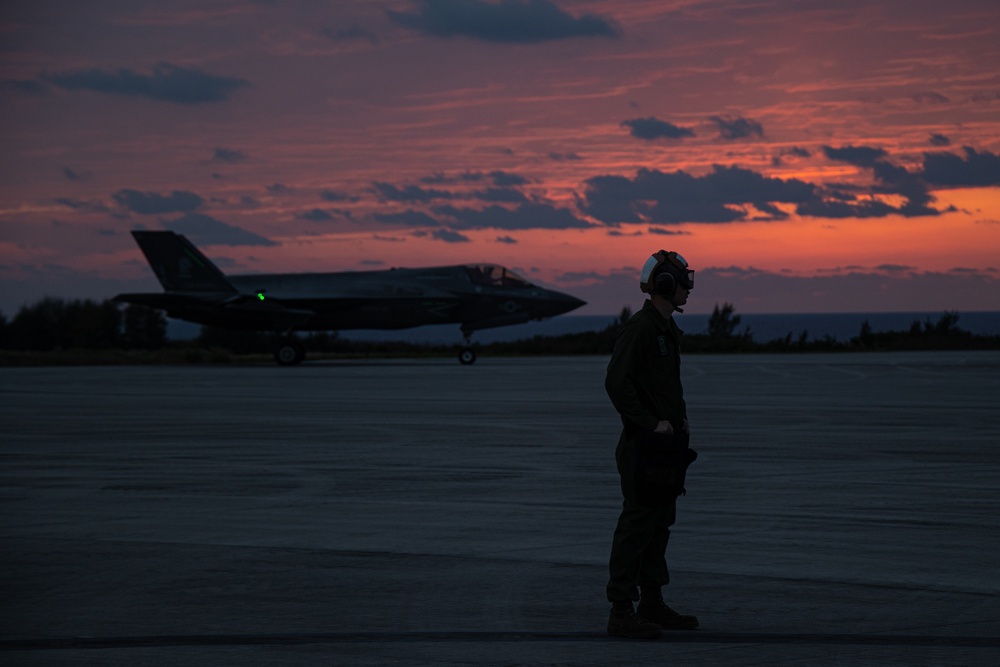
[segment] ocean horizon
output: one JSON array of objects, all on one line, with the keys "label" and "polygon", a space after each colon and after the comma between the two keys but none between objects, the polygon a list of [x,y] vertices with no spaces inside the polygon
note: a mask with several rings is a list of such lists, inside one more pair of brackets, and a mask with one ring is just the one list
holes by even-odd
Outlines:
[{"label": "ocean horizon", "polygon": [[[798,313],[773,314],[735,313],[741,319],[734,332],[739,336],[748,331],[755,342],[762,343],[785,338],[789,333],[796,340],[805,332],[808,341],[830,339],[845,342],[858,335],[864,322],[868,322],[873,332],[900,331],[909,329],[913,322],[938,322],[946,311],[930,312]],[[554,336],[602,330],[617,319],[617,315],[565,315],[542,321],[478,331],[471,337],[474,343],[508,342],[542,336]],[[446,324],[395,330],[343,330],[338,333],[343,339],[379,342],[403,342],[415,344],[455,344],[463,341],[458,324]],[[957,327],[977,335],[1000,335],[1000,311],[958,312]],[[710,314],[703,313],[675,314],[679,328],[689,334],[699,334],[707,331]],[[168,337],[172,340],[192,339],[198,335],[201,326],[170,320],[168,326]]]}]

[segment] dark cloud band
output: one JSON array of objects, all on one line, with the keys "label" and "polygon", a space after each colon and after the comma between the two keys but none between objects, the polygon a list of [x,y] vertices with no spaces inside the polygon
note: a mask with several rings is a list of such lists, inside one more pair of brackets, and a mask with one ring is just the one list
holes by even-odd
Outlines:
[{"label": "dark cloud band", "polygon": [[633,137],[646,140],[667,139],[679,139],[695,136],[695,132],[688,128],[681,127],[652,117],[622,121],[622,126],[630,127],[630,132]]},{"label": "dark cloud band", "polygon": [[414,12],[387,11],[388,18],[400,25],[437,37],[465,37],[494,42],[521,43],[536,43],[575,37],[616,37],[619,33],[611,22],[595,15],[586,14],[577,18],[565,12],[549,0],[501,0],[497,4],[480,0],[416,0],[418,7]]},{"label": "dark cloud band", "polygon": [[116,203],[132,212],[144,215],[150,215],[180,212],[190,212],[199,208],[204,202],[203,198],[195,193],[186,191],[174,191],[169,195],[163,195],[153,192],[143,192],[131,189],[123,189],[114,193],[112,197]]},{"label": "dark cloud band", "polygon": [[83,90],[102,93],[139,97],[182,104],[196,104],[226,101],[235,90],[251,84],[243,79],[217,76],[195,69],[186,68],[166,63],[160,63],[154,66],[151,74],[142,74],[129,69],[110,71],[95,69],[39,75],[39,80],[63,89],[73,91]]}]

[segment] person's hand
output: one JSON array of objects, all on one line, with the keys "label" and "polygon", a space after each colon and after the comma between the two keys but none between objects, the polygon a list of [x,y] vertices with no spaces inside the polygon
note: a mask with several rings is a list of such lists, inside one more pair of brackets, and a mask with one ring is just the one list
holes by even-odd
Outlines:
[{"label": "person's hand", "polygon": [[674,432],[673,425],[668,421],[664,420],[658,422],[657,426],[654,430],[654,433],[659,433],[663,434],[672,435]]}]

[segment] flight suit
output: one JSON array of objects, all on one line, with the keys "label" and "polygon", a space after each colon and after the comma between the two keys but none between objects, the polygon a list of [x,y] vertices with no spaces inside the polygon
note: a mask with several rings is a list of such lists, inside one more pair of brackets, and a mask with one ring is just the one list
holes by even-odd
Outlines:
[{"label": "flight suit", "polygon": [[634,473],[635,435],[638,430],[653,431],[661,420],[668,420],[678,432],[687,417],[680,376],[680,340],[682,333],[673,320],[660,314],[649,300],[623,327],[608,365],[605,388],[623,423],[623,429],[616,450],[616,459],[624,502],[614,535],[609,566],[608,598],[612,603],[639,600],[638,586],[658,589],[670,581],[665,552],[676,513],[676,503],[659,506],[644,506],[636,500]]}]

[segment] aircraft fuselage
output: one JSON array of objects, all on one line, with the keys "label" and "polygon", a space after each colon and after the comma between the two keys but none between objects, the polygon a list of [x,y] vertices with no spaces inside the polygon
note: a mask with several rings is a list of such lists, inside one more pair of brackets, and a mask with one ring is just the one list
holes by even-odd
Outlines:
[{"label": "aircraft fuselage", "polygon": [[458,323],[467,339],[473,331],[528,322],[564,314],[585,304],[578,298],[534,285],[504,267],[492,264],[472,264],[427,268],[403,268],[375,271],[233,275],[226,276],[184,237],[170,232],[132,232],[165,290],[160,293],[120,294],[115,300],[162,309],[168,316],[204,325],[234,329],[282,332],[360,329],[401,329],[433,324]]}]

